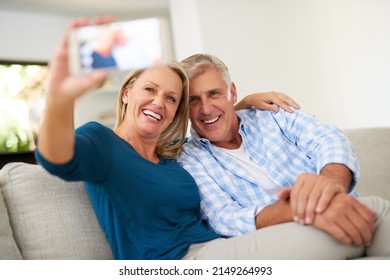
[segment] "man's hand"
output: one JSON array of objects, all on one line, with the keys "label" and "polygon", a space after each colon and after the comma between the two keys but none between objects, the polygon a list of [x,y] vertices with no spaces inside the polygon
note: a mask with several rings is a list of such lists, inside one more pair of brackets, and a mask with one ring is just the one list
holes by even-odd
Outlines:
[{"label": "man's hand", "polygon": [[[322,212],[316,214],[312,224],[315,227],[331,235],[335,239],[344,244],[351,244],[358,246],[369,245],[373,236],[375,229],[375,223],[376,213],[370,209],[353,197],[347,194],[337,193],[332,199],[326,209]],[[279,194],[279,198],[287,202],[288,199],[291,192],[291,188],[284,188]]]},{"label": "man's hand", "polygon": [[328,233],[335,239],[344,244],[352,244],[356,246],[366,246],[370,244],[375,230],[375,223],[376,213],[370,209],[353,197],[347,194],[337,194],[332,200],[330,204],[324,212],[316,215],[312,225]]},{"label": "man's hand", "polygon": [[339,193],[345,193],[345,189],[337,181],[323,175],[309,174],[301,174],[297,179],[291,191],[290,199],[292,208],[294,215],[294,220],[302,224],[311,224],[313,221],[316,213],[322,213],[328,206],[335,195]]},{"label": "man's hand", "polygon": [[352,175],[349,169],[345,166],[341,164],[329,164],[324,167],[319,175],[306,173],[299,175],[296,181],[291,189],[283,189],[279,194],[279,199],[290,199],[294,220],[302,224],[311,224],[313,221],[316,214],[321,213],[327,208],[333,198],[336,194],[348,192],[352,179]]}]

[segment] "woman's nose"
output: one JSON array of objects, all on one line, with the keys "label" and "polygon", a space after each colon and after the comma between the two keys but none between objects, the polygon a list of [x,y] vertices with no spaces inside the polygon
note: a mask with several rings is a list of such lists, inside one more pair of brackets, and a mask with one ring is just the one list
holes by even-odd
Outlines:
[{"label": "woman's nose", "polygon": [[163,107],[163,101],[161,96],[156,95],[152,102],[152,104],[159,108]]}]

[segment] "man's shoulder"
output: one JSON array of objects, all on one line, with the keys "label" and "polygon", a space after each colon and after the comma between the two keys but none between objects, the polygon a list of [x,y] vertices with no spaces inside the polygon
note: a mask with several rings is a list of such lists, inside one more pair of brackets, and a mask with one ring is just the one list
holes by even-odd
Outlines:
[{"label": "man's shoulder", "polygon": [[292,112],[286,112],[283,108],[279,108],[278,112],[267,110],[263,110],[253,107],[252,108],[240,110],[237,113],[241,120],[255,122],[263,122],[272,121],[270,122],[278,121],[276,122],[284,121],[290,119],[311,119],[315,118],[313,115],[301,110],[297,110],[293,109]]},{"label": "man's shoulder", "polygon": [[179,163],[191,160],[191,161],[195,158],[207,156],[204,154],[208,151],[206,142],[209,140],[198,137],[190,136],[186,141],[183,146],[181,152],[178,157],[177,160]]},{"label": "man's shoulder", "polygon": [[275,114],[279,114],[272,111],[263,110],[257,109],[259,108],[251,107],[253,108],[245,109],[237,111],[237,114],[241,122],[244,126],[247,125],[251,126],[255,125],[259,125],[268,123],[270,121],[274,122],[275,120]]},{"label": "man's shoulder", "polygon": [[183,146],[182,151],[187,153],[191,151],[202,149],[202,147],[201,138],[192,136],[190,136],[185,142]]},{"label": "man's shoulder", "polygon": [[276,114],[275,112],[268,110],[262,110],[255,107],[250,107],[252,108],[242,109],[237,111],[237,115],[241,118],[245,118],[252,119],[252,120],[257,117],[271,117]]}]

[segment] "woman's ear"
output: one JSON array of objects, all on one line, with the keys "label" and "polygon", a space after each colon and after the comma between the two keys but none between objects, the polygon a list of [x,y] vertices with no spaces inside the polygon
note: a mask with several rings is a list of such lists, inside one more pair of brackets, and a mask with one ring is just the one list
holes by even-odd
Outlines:
[{"label": "woman's ear", "polygon": [[122,102],[125,104],[129,103],[128,102],[128,89],[127,87],[123,89],[122,94]]}]

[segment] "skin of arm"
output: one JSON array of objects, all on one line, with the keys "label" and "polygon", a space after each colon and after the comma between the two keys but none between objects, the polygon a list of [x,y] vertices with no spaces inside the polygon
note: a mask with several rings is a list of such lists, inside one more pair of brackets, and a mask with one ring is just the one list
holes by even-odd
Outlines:
[{"label": "skin of arm", "polygon": [[[87,25],[89,21],[85,18],[81,18],[72,21],[67,30],[62,40],[49,63],[50,74],[46,104],[45,115],[40,130],[38,139],[39,139],[37,147],[40,153],[49,161],[56,163],[64,163],[68,161],[73,157],[75,140],[73,119],[74,107],[76,98],[89,90],[100,86],[104,81],[106,77],[106,73],[101,71],[95,71],[86,75],[72,75],[69,70],[68,65],[68,37],[70,32],[75,28]],[[96,18],[94,23],[99,24],[113,21],[110,16],[105,18]]]},{"label": "skin of arm", "polygon": [[292,112],[291,107],[295,109],[301,109],[298,103],[286,94],[272,91],[273,92],[255,93],[246,96],[234,106],[235,110],[245,109],[249,108],[253,106],[259,109],[264,110],[270,110],[278,113],[279,106],[288,112]]},{"label": "skin of arm", "polygon": [[256,228],[259,229],[274,225],[293,221],[293,214],[291,206],[289,200],[285,199],[286,200],[280,200],[273,204],[266,207],[257,214],[255,218]]}]

